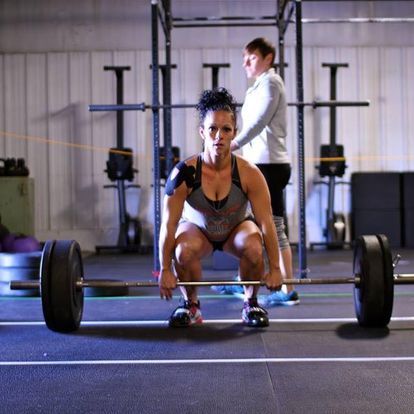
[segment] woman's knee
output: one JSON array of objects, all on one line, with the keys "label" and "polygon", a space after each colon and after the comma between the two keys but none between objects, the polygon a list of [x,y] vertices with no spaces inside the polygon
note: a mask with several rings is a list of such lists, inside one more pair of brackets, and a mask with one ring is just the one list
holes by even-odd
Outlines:
[{"label": "woman's knee", "polygon": [[247,261],[252,265],[258,265],[262,263],[263,259],[263,249],[262,242],[260,237],[252,236],[247,239],[243,248],[241,258]]},{"label": "woman's knee", "polygon": [[192,262],[193,261],[197,258],[197,250],[195,246],[191,243],[187,242],[182,242],[177,245],[175,251],[175,260],[181,265],[185,265]]},{"label": "woman's knee", "polygon": [[282,250],[288,249],[290,246],[288,238],[286,234],[286,227],[284,221],[284,217],[280,216],[273,216],[274,223],[276,228],[279,246],[279,249]]},{"label": "woman's knee", "polygon": [[191,264],[195,261],[199,261],[208,254],[211,250],[211,246],[206,242],[200,238],[194,237],[184,239],[180,237],[176,240],[175,255],[175,259],[180,265],[184,265]]}]

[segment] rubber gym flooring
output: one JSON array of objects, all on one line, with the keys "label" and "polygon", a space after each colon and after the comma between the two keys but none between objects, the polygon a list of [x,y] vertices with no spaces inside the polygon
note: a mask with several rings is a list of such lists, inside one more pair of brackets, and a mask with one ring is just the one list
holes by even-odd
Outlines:
[{"label": "rubber gym flooring", "polygon": [[[172,302],[160,301],[157,289],[151,288],[130,290],[127,296],[86,296],[82,325],[76,333],[60,334],[48,330],[43,322],[40,299],[36,297],[1,297],[0,328],[0,413],[13,413],[233,413],[412,413],[414,408],[414,285],[396,286],[393,318],[387,329],[362,329],[356,322],[351,285],[297,286],[301,301],[299,306],[269,308],[271,323],[268,328],[254,329],[242,326],[240,322],[241,300],[237,297],[217,294],[208,287],[201,289],[201,302],[205,324],[187,329],[172,329],[167,326],[168,316],[177,305],[179,293]],[[153,265],[152,256],[102,254],[85,257],[85,277],[149,281]],[[352,252],[348,250],[316,250],[308,254],[309,277],[352,277]],[[414,273],[414,251],[399,250],[403,257],[396,269],[397,273]],[[204,264],[206,280],[232,278],[234,271],[213,270],[211,261]],[[102,290],[99,294],[114,294]]]}]

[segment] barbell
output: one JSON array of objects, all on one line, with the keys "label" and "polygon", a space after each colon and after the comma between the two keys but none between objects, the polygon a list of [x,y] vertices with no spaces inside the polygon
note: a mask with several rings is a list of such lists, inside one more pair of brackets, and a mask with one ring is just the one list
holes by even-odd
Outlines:
[{"label": "barbell", "polygon": [[[188,108],[195,108],[197,104],[168,104],[152,105],[141,102],[143,103],[129,104],[91,104],[87,107],[90,112],[110,111],[140,111],[144,112],[148,109],[154,110],[179,108],[183,109]],[[297,107],[310,107],[314,108],[323,107],[349,107],[370,106],[370,100],[360,101],[336,101],[338,100],[322,101],[315,100],[310,102],[290,102],[286,105]],[[241,106],[241,104],[237,104],[237,106]]]},{"label": "barbell", "polygon": [[[102,280],[84,279],[83,266],[80,246],[75,240],[51,240],[46,242],[42,252],[39,275],[39,280],[25,281],[10,281],[10,289],[40,289],[43,314],[47,327],[56,332],[70,332],[78,329],[82,318],[84,297],[83,288],[92,287],[158,287],[157,282],[133,281]],[[353,255],[353,277],[343,278],[289,279],[284,281],[285,284],[305,285],[320,284],[354,284],[354,302],[357,319],[360,325],[366,327],[386,327],[391,319],[394,295],[394,284],[414,284],[414,274],[394,274],[394,267],[388,241],[385,235],[365,235],[358,238],[355,243]],[[177,286],[247,285],[256,285],[265,286],[265,282],[261,281],[217,281],[177,282]]]}]

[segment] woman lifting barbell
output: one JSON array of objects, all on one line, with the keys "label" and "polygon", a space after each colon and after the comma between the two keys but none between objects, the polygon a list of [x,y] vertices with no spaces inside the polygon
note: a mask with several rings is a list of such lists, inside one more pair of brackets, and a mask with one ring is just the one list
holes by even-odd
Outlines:
[{"label": "woman lifting barbell", "polygon": [[[160,271],[159,282],[161,298],[171,299],[173,290],[177,285],[177,278],[182,282],[200,281],[202,276],[201,260],[216,250],[222,250],[240,258],[239,273],[241,280],[264,281],[270,290],[280,290],[282,283],[282,276],[279,264],[277,233],[273,222],[269,191],[263,176],[258,168],[241,157],[231,153],[230,145],[237,132],[236,105],[233,98],[225,88],[204,91],[197,106],[199,114],[199,133],[203,141],[203,151],[176,165],[167,180],[160,233]],[[169,320],[170,326],[179,327],[203,322],[196,286],[182,286],[181,290],[184,298],[184,304],[175,309]],[[268,325],[267,311],[258,304],[257,293],[259,286],[244,286],[244,304],[242,312],[242,319],[245,324],[256,327]],[[268,273],[265,274],[263,243],[268,257]]]}]

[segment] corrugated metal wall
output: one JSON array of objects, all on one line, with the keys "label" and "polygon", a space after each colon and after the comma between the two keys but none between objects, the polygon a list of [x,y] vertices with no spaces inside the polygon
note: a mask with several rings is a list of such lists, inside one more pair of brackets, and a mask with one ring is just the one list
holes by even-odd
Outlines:
[{"label": "corrugated metal wall", "polygon": [[[35,218],[36,236],[41,239],[73,237],[80,241],[83,249],[93,249],[95,245],[116,243],[118,231],[118,210],[115,190],[102,188],[109,182],[104,172],[108,148],[116,145],[116,114],[108,112],[88,113],[88,104],[116,103],[115,75],[103,70],[104,65],[130,65],[132,71],[124,73],[125,103],[151,102],[150,50],[140,51],[6,54],[0,55],[0,157],[24,157],[35,180]],[[341,100],[371,100],[370,108],[337,108],[337,141],[345,146],[348,167],[345,180],[355,171],[402,171],[414,169],[414,124],[412,113],[414,106],[414,83],[410,69],[414,66],[414,47],[364,47],[326,48],[310,47],[304,49],[304,80],[306,100],[329,99],[329,70],[321,67],[321,62],[348,62],[349,68],[339,69],[337,98]],[[201,90],[211,86],[211,70],[202,68],[203,63],[231,63],[231,68],[220,71],[220,84],[230,89],[238,101],[242,101],[247,84],[241,65],[241,55],[238,49],[182,49],[173,51],[172,62],[178,65],[172,72],[172,103],[195,103]],[[145,230],[145,243],[152,244],[152,135],[151,112],[125,112],[125,146],[134,149],[135,165],[140,171],[135,180],[142,188],[128,190],[128,209],[132,215],[139,215]],[[308,240],[321,241],[327,202],[327,188],[312,184],[317,178],[315,157],[319,157],[319,144],[329,142],[329,109],[305,109],[307,208]],[[200,149],[195,111],[190,109],[175,109],[173,113],[173,144],[181,147],[182,159]],[[290,232],[293,241],[297,240],[296,110],[290,107],[288,144],[293,163],[294,173],[287,192]],[[285,76],[289,102],[295,100],[294,48],[287,48],[286,59],[290,65]],[[337,186],[335,203],[336,211],[348,214],[350,209],[350,186]]]}]

